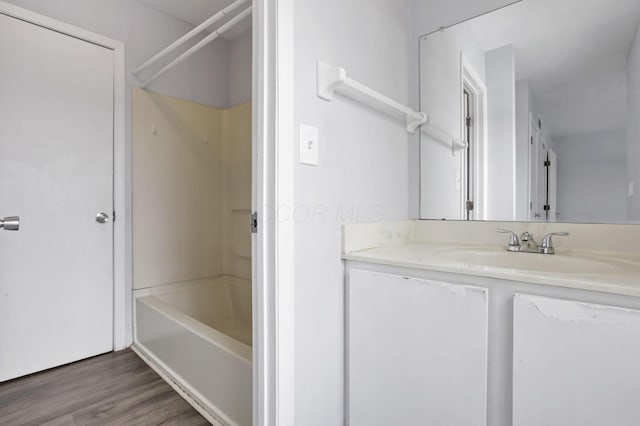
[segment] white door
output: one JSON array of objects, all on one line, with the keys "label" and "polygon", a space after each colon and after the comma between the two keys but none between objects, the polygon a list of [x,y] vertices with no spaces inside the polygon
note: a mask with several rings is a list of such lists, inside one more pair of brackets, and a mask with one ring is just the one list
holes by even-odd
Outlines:
[{"label": "white door", "polygon": [[350,271],[348,289],[348,410],[349,424],[353,426],[424,425],[485,425],[487,413],[487,372],[488,294],[487,289],[357,270]]},{"label": "white door", "polygon": [[113,350],[113,227],[110,220],[102,225],[95,216],[103,211],[111,220],[113,205],[113,52],[105,48],[0,14],[0,216],[20,216],[20,229],[16,232],[0,230],[0,382],[9,379]]}]

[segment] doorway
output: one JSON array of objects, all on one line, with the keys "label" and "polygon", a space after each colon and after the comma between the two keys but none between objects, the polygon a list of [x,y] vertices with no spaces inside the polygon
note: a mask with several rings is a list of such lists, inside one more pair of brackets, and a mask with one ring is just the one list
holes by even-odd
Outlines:
[{"label": "doorway", "polygon": [[528,217],[530,221],[551,222],[555,222],[558,216],[557,207],[557,156],[554,150],[550,148],[546,137],[542,130],[542,121],[530,115],[529,148],[529,159],[528,163],[529,171],[529,215]]}]

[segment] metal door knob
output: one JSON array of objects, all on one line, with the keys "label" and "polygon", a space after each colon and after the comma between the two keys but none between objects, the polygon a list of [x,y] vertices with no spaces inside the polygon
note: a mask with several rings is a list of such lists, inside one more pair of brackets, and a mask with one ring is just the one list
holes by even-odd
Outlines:
[{"label": "metal door knob", "polygon": [[101,224],[103,224],[109,221],[109,217],[106,213],[102,212],[96,215],[96,221]]},{"label": "metal door knob", "polygon": [[6,217],[2,219],[0,219],[0,229],[4,229],[8,231],[17,231],[19,230],[20,222],[20,218],[17,216],[14,216],[10,217]]}]

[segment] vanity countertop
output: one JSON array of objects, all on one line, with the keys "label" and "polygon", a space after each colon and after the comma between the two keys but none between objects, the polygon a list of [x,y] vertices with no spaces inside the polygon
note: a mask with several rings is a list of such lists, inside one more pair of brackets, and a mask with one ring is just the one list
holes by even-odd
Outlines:
[{"label": "vanity countertop", "polygon": [[[411,236],[396,232],[385,232],[384,242],[374,247],[354,247],[342,255],[345,260],[435,271],[564,287],[640,297],[640,252],[600,252],[591,250],[561,249],[554,255],[546,255],[534,253],[515,253],[506,251],[506,247],[493,244],[488,245],[425,241],[412,241]],[[354,241],[344,241],[346,247]]]}]

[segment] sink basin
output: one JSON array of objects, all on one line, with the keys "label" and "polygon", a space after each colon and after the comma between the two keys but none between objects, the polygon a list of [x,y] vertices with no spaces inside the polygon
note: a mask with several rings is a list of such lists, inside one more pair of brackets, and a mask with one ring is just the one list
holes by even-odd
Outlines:
[{"label": "sink basin", "polygon": [[591,257],[579,254],[565,254],[545,255],[533,253],[517,253],[499,249],[489,248],[456,247],[439,249],[434,254],[447,260],[467,264],[496,268],[557,273],[590,274],[596,274],[614,271],[618,268],[615,264],[598,260]]}]

